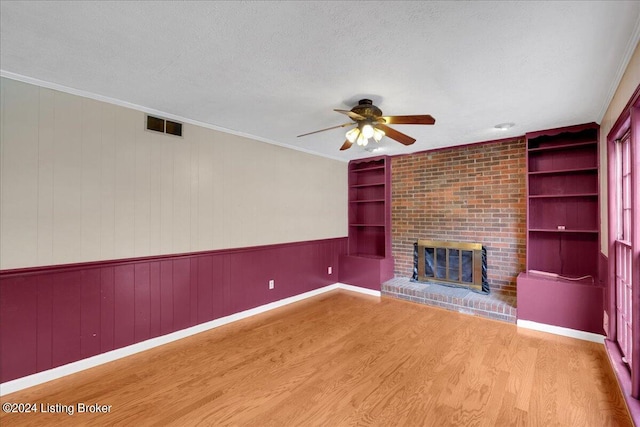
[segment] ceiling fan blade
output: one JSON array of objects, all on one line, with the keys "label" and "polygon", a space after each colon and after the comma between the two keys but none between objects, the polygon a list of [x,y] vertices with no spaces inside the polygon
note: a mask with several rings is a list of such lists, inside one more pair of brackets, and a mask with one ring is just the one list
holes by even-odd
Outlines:
[{"label": "ceiling fan blade", "polygon": [[395,140],[405,145],[410,145],[417,141],[413,138],[383,124],[377,124],[375,127],[385,132],[386,136]]},{"label": "ceiling fan blade", "polygon": [[349,140],[345,140],[344,144],[341,146],[340,151],[346,150],[350,148],[351,147],[353,143],[348,141]]},{"label": "ceiling fan blade", "polygon": [[402,116],[384,116],[383,118],[387,124],[406,124],[427,125],[431,125],[435,124],[435,119],[430,115],[406,115]]},{"label": "ceiling fan blade", "polygon": [[367,118],[357,113],[355,113],[349,110],[334,109],[334,111],[347,115],[352,119],[355,121],[359,121],[364,120]]},{"label": "ceiling fan blade", "polygon": [[333,129],[340,128],[354,124],[353,122],[349,122],[344,124],[331,127],[315,131],[299,135],[296,137],[301,137],[317,133]]}]

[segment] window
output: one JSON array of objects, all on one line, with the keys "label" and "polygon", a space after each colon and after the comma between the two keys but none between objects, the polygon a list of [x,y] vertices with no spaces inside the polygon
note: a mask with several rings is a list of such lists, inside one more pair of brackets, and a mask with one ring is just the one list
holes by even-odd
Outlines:
[{"label": "window", "polygon": [[614,363],[620,363],[620,358],[629,369],[626,373],[621,371],[619,377],[623,391],[638,399],[640,397],[640,169],[636,166],[640,164],[640,85],[607,137],[608,176],[609,190],[608,194],[609,244],[609,261],[608,300],[607,309],[609,316],[608,338],[613,345],[617,345],[620,354],[613,358]]}]

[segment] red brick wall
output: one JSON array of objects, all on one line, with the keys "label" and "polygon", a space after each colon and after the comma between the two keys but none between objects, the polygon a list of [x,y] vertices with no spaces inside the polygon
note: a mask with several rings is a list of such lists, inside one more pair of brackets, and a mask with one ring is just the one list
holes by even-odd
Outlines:
[{"label": "red brick wall", "polygon": [[482,243],[487,248],[488,270],[488,279],[491,291],[516,296],[516,275],[525,269],[526,192],[525,187],[525,145],[524,138],[510,141],[485,143],[421,153],[392,157],[392,240],[396,276],[411,277],[413,266],[413,244],[418,238],[450,241]]}]

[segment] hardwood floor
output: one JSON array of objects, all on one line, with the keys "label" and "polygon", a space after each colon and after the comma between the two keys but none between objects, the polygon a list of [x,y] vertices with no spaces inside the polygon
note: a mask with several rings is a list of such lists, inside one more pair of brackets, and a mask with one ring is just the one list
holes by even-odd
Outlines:
[{"label": "hardwood floor", "polygon": [[602,345],[521,329],[508,324],[387,298],[380,299],[342,291],[333,292],[228,325],[86,371],[2,397],[1,402],[64,404],[76,408],[77,403],[112,405],[109,414],[57,413],[0,414],[1,425],[209,425],[298,426],[316,425],[491,426],[517,425],[540,426],[632,426],[631,422]]}]

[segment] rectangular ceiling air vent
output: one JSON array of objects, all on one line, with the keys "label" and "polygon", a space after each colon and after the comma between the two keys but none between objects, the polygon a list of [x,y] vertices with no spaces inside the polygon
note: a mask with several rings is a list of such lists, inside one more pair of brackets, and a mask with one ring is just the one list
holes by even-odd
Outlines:
[{"label": "rectangular ceiling air vent", "polygon": [[182,123],[180,123],[176,122],[168,120],[166,122],[166,126],[165,133],[170,134],[178,136],[182,136]]},{"label": "rectangular ceiling air vent", "polygon": [[146,129],[157,132],[164,133],[177,136],[182,137],[182,123],[166,120],[148,115],[146,117]]}]

